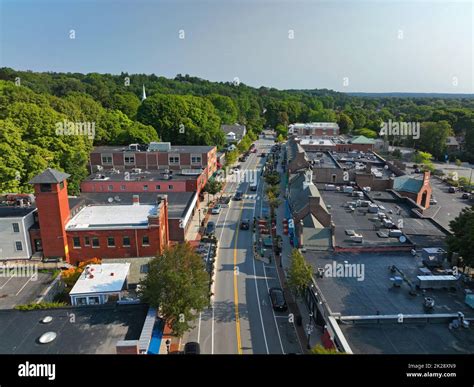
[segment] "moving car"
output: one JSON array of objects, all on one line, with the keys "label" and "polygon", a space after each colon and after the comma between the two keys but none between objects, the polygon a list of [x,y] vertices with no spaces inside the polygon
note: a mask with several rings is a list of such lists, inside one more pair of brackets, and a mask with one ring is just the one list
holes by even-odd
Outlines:
[{"label": "moving car", "polygon": [[184,349],[184,354],[189,355],[187,354],[195,355],[199,355],[200,353],[200,344],[196,342],[189,342],[185,344]]},{"label": "moving car", "polygon": [[213,221],[209,221],[207,224],[206,229],[206,234],[214,234],[215,232],[216,227],[214,222]]},{"label": "moving car", "polygon": [[221,210],[222,207],[221,204],[216,204],[211,210],[211,214],[219,214]]},{"label": "moving car", "polygon": [[250,220],[248,219],[243,219],[240,224],[240,229],[243,230],[249,230],[250,226]]},{"label": "moving car", "polygon": [[234,197],[234,200],[238,201],[242,200],[243,196],[243,193],[241,191],[237,191]]},{"label": "moving car", "polygon": [[270,288],[269,291],[269,295],[271,300],[272,306],[275,311],[286,311],[287,309],[287,304],[284,295],[283,290],[280,288]]}]

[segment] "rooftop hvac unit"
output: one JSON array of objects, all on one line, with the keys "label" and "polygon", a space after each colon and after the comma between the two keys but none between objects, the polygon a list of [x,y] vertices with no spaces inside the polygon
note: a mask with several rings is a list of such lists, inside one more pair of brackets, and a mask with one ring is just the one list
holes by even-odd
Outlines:
[{"label": "rooftop hvac unit", "polygon": [[148,147],[148,151],[159,151],[166,152],[170,150],[171,148],[171,143],[169,142],[151,142]]},{"label": "rooftop hvac unit", "polygon": [[132,171],[134,173],[141,173],[142,171],[142,169],[140,168],[133,168]]},{"label": "rooftop hvac unit", "polygon": [[139,144],[131,144],[128,146],[128,150],[137,151],[139,150]]}]

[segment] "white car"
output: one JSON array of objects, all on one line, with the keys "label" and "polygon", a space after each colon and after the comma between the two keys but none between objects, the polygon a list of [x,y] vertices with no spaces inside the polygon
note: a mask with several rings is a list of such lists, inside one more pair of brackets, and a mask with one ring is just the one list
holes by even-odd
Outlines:
[{"label": "white car", "polygon": [[219,214],[221,210],[222,207],[221,204],[216,204],[211,210],[211,214]]}]

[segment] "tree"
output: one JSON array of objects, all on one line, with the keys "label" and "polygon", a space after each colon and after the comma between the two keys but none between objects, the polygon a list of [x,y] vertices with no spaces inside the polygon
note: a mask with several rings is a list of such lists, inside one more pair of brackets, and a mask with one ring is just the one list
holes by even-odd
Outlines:
[{"label": "tree", "polygon": [[425,122],[421,124],[420,133],[420,137],[417,141],[419,149],[431,153],[436,159],[440,160],[443,159],[447,149],[446,143],[447,139],[452,133],[452,129],[447,121],[441,121],[439,122]]},{"label": "tree", "polygon": [[338,124],[340,129],[340,133],[342,134],[346,134],[352,131],[354,127],[354,124],[352,120],[348,115],[343,112],[341,112],[339,116]]},{"label": "tree", "polygon": [[464,264],[471,267],[474,266],[474,206],[463,209],[459,215],[455,219],[450,222],[450,228],[453,234],[448,236],[447,239],[448,250],[450,253],[457,252],[463,259]]},{"label": "tree", "polygon": [[211,102],[217,110],[217,114],[220,116],[222,124],[233,124],[237,122],[238,118],[238,111],[235,103],[230,97],[217,94],[212,94],[207,97]]},{"label": "tree", "polygon": [[163,253],[150,261],[147,275],[140,283],[139,295],[142,301],[159,310],[159,314],[170,327],[175,335],[180,337],[191,328],[190,322],[194,320],[196,314],[200,313],[209,304],[209,276],[206,272],[202,258],[194,250],[190,244],[186,242],[167,247]]},{"label": "tree", "polygon": [[434,170],[434,168],[432,160],[433,156],[430,153],[426,152],[418,151],[413,154],[413,162],[415,163],[424,165],[428,170]]},{"label": "tree", "polygon": [[278,143],[281,143],[285,141],[285,139],[282,134],[278,134],[278,135],[276,139]]},{"label": "tree", "polygon": [[301,252],[297,249],[293,249],[291,255],[291,262],[289,271],[288,276],[288,284],[290,288],[296,295],[301,296],[304,294],[306,288],[310,283],[312,279],[312,269],[310,265],[306,262],[304,257]]},{"label": "tree", "polygon": [[357,129],[353,132],[357,135],[362,135],[368,138],[377,138],[378,134],[376,131],[366,128],[359,128],[361,129]]},{"label": "tree", "polygon": [[217,181],[214,179],[210,179],[206,184],[203,190],[208,193],[212,195],[216,195],[218,193],[222,190],[222,182]]},{"label": "tree", "polygon": [[226,166],[232,166],[237,160],[239,156],[237,149],[233,149],[235,150],[226,153],[225,158],[225,162]]}]

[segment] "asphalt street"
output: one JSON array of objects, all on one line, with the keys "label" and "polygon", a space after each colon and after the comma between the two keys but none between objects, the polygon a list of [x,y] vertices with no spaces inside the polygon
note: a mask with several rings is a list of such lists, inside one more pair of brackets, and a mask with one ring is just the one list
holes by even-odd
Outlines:
[{"label": "asphalt street", "polygon": [[[261,139],[256,142],[258,153],[251,153],[247,161],[241,164],[243,178],[242,182],[232,181],[228,182],[225,191],[225,195],[233,195],[238,189],[244,193],[244,199],[240,201],[231,200],[228,207],[224,207],[219,215],[214,215],[209,219],[217,223],[216,232],[219,242],[216,266],[214,305],[201,313],[194,323],[194,328],[184,335],[182,344],[191,341],[199,342],[202,354],[281,354],[302,352],[291,317],[287,313],[273,312],[268,293],[270,287],[280,287],[280,282],[274,263],[266,264],[253,258],[252,239],[252,230],[239,230],[240,219],[251,219],[255,216],[260,216],[265,206],[263,194],[264,190],[263,180],[259,175],[265,159],[258,156],[262,151],[268,153],[274,142],[269,139]],[[250,191],[250,184],[254,178],[258,179],[257,193]]]}]

